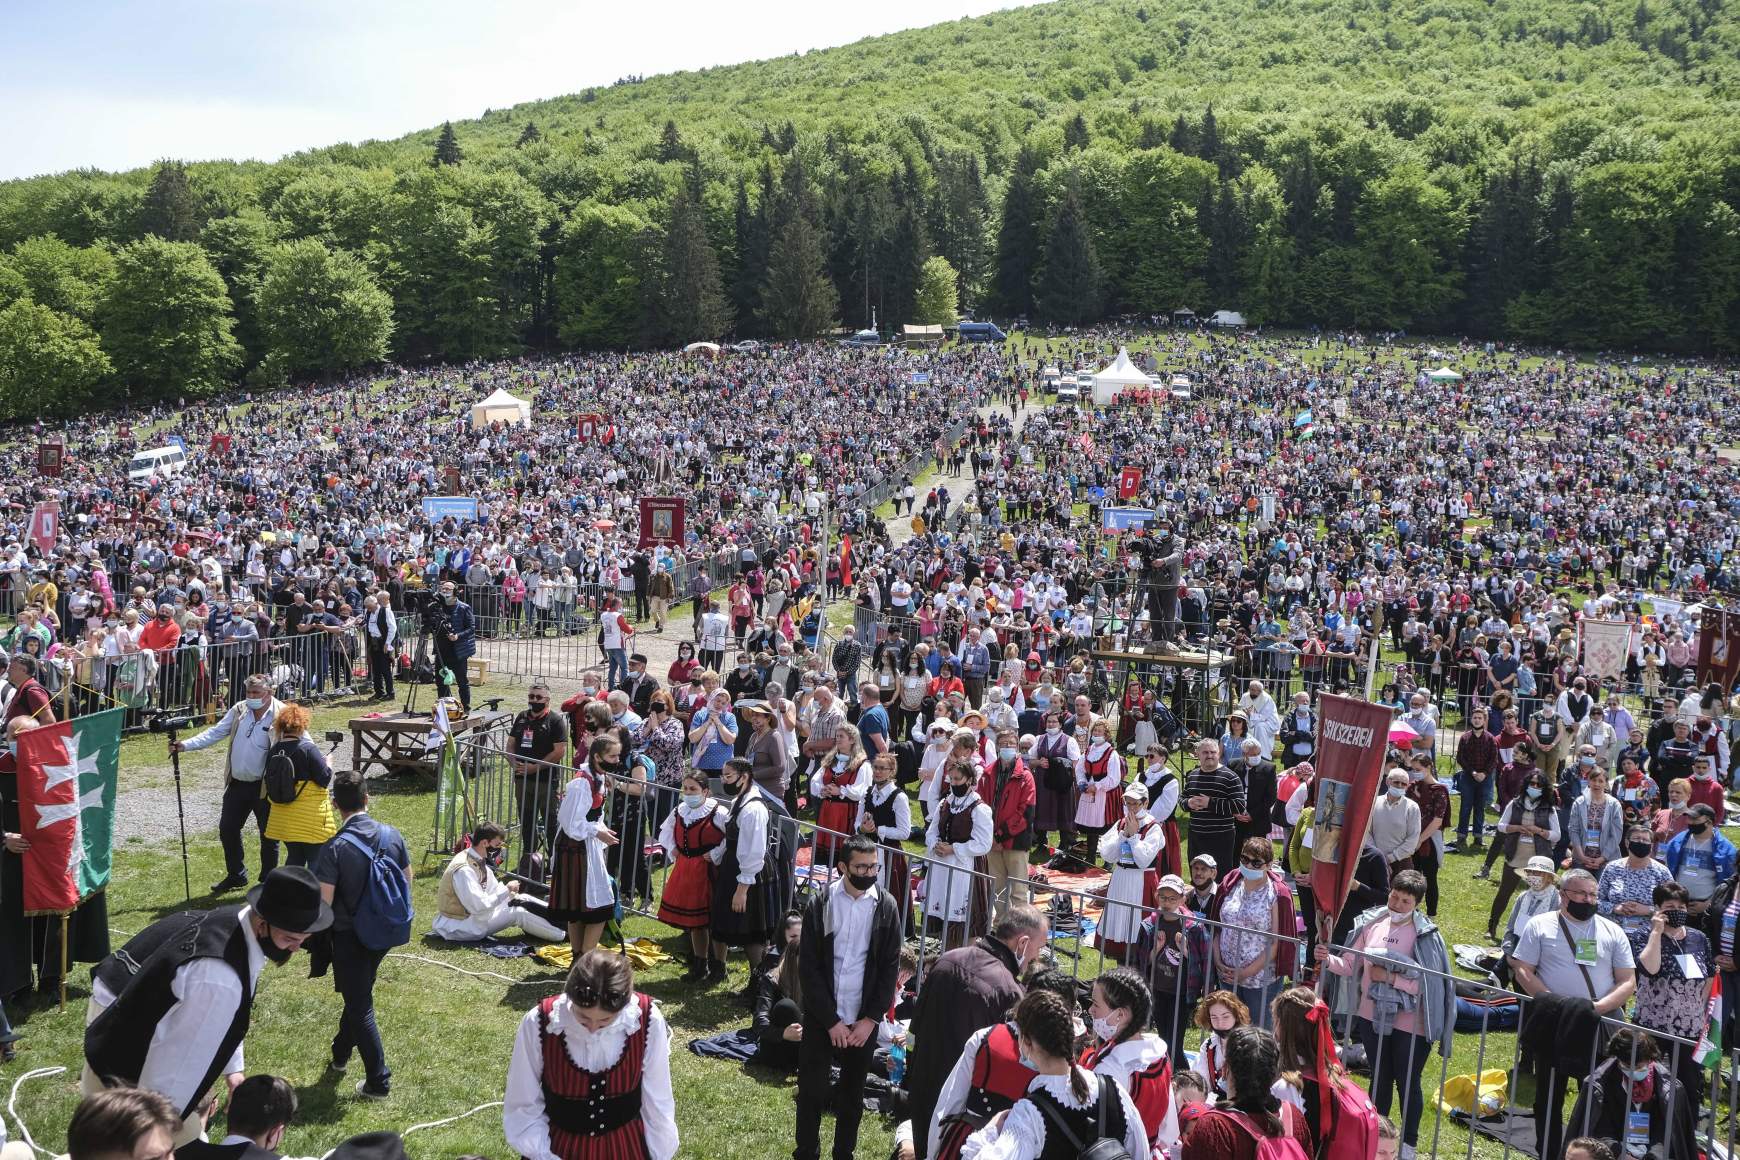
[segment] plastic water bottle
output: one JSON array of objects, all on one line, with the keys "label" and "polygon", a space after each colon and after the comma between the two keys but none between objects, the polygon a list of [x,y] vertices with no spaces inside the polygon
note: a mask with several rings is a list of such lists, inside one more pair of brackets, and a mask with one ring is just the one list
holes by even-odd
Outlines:
[{"label": "plastic water bottle", "polygon": [[903,1082],[907,1061],[907,1051],[904,1043],[896,1042],[891,1046],[889,1064],[889,1079],[891,1084],[898,1086]]}]

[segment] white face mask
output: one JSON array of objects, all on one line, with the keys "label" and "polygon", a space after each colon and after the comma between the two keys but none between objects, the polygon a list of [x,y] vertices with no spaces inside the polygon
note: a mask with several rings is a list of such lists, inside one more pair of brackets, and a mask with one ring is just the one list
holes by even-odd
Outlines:
[{"label": "white face mask", "polygon": [[1094,1034],[1103,1042],[1109,1042],[1115,1039],[1120,1029],[1120,1025],[1107,1018],[1095,1017],[1092,1022]]}]

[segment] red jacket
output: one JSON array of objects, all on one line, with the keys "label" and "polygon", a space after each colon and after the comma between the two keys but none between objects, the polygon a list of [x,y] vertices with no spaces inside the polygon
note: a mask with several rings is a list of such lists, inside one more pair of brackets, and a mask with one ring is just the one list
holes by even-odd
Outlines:
[{"label": "red jacket", "polygon": [[977,788],[978,796],[993,808],[994,844],[999,849],[1028,849],[1031,844],[1031,820],[1036,798],[1034,778],[1021,758],[1017,757],[1012,771],[1006,778],[1000,792],[997,785],[1001,763],[986,764]]},{"label": "red jacket", "polygon": [[[1272,865],[1267,874],[1277,899],[1278,929],[1272,933],[1291,939],[1301,937],[1292,890],[1278,871]],[[1275,966],[1278,977],[1296,978],[1298,943],[1277,939]],[[1237,868],[1223,877],[1210,907],[1209,920],[1219,922],[1224,900],[1231,890],[1242,889],[1242,876]]]}]

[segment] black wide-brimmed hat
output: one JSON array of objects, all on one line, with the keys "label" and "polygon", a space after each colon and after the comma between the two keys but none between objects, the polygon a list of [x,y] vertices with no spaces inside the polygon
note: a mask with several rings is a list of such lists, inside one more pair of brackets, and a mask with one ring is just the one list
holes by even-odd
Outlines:
[{"label": "black wide-brimmed hat", "polygon": [[407,1160],[408,1155],[401,1136],[393,1131],[377,1131],[354,1136],[340,1143],[329,1155],[329,1160]]},{"label": "black wide-brimmed hat", "polygon": [[320,885],[314,874],[304,867],[280,867],[271,871],[247,896],[248,905],[271,926],[289,933],[311,934],[327,929],[333,922],[332,908],[322,899]]}]

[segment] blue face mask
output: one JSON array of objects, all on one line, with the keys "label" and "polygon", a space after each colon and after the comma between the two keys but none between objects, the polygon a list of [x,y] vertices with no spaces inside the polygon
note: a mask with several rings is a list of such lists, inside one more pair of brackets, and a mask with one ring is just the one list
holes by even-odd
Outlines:
[{"label": "blue face mask", "polygon": [[1244,866],[1240,866],[1240,873],[1244,880],[1249,881],[1255,881],[1263,878],[1266,874],[1266,869]]},{"label": "blue face mask", "polygon": [[698,808],[705,799],[703,794],[683,794],[682,797],[683,804],[691,808]]},{"label": "blue face mask", "polygon": [[1627,1070],[1627,1073],[1634,1082],[1642,1082],[1648,1078],[1651,1073],[1651,1068],[1647,1066],[1637,1070]]},{"label": "blue face mask", "polygon": [[1023,1051],[1018,1053],[1018,1061],[1021,1066],[1031,1071],[1037,1072],[1039,1069],[1038,1065],[1033,1061]]},{"label": "blue face mask", "polygon": [[249,710],[256,711],[262,709],[266,703],[263,698],[246,698],[245,704]]},{"label": "blue face mask", "polygon": [[1014,761],[1018,755],[1018,751],[1014,748],[1010,747],[1004,747],[998,749],[998,754],[1000,761],[1007,763]]}]

